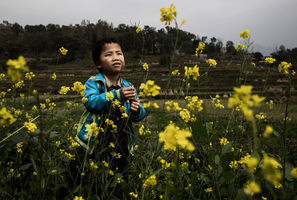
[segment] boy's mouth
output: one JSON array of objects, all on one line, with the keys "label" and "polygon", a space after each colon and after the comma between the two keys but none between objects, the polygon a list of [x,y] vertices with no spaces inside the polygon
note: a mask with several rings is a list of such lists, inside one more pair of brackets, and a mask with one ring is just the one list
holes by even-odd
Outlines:
[{"label": "boy's mouth", "polygon": [[111,65],[114,67],[120,67],[121,65],[121,63],[120,62],[116,62]]}]

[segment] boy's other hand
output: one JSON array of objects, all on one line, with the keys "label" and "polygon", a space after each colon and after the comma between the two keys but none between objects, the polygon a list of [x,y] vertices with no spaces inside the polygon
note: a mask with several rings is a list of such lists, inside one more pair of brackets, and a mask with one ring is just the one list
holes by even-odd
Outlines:
[{"label": "boy's other hand", "polygon": [[136,113],[140,112],[139,111],[140,103],[138,99],[134,98],[131,102],[131,106],[130,107],[131,111],[132,111]]},{"label": "boy's other hand", "polygon": [[122,91],[125,99],[128,100],[134,100],[136,95],[136,93],[134,87],[125,87],[121,89],[123,90]]}]

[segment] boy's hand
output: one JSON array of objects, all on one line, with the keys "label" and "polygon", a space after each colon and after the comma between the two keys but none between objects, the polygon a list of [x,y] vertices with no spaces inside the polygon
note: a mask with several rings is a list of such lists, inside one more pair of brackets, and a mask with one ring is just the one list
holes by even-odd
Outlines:
[{"label": "boy's hand", "polygon": [[137,98],[135,98],[136,94],[134,87],[125,87],[121,89],[123,90],[122,91],[125,99],[128,100],[133,100]]},{"label": "boy's hand", "polygon": [[131,102],[131,108],[130,106],[131,111],[135,112],[136,113],[140,112],[139,111],[140,103],[138,99],[134,98]]}]

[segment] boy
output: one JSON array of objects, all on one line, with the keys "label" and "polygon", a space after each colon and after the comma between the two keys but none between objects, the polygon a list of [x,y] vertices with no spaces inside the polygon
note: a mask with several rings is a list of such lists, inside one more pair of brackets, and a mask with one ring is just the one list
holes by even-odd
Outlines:
[{"label": "boy", "polygon": [[[134,142],[134,131],[132,126],[132,122],[137,122],[143,119],[146,113],[140,102],[133,85],[120,77],[120,72],[125,66],[124,55],[118,42],[112,38],[106,38],[97,42],[92,52],[93,60],[100,73],[92,77],[85,83],[86,88],[84,96],[89,100],[85,103],[86,111],[82,116],[78,128],[78,133],[75,139],[81,146],[91,154],[91,157],[99,161],[106,161],[113,170],[123,171],[128,164],[127,157],[134,152],[133,146]],[[91,134],[98,126],[100,131],[94,134]]]}]

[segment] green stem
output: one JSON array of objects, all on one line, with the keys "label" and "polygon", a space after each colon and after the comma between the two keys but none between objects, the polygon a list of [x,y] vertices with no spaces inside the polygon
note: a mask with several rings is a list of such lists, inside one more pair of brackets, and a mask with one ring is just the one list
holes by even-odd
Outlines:
[{"label": "green stem", "polygon": [[258,151],[258,140],[257,131],[256,122],[254,118],[252,120],[253,136],[254,141],[253,146],[253,153],[257,153]]},{"label": "green stem", "polygon": [[[286,102],[285,112],[284,125],[282,141],[283,149],[282,147],[283,153],[282,152],[283,162],[283,177],[285,177],[286,169],[285,171],[286,155],[287,150],[286,147],[286,143],[287,127],[287,121],[288,111],[289,101],[291,94],[290,90],[291,84],[291,78],[289,77],[287,89],[286,94],[287,99]],[[283,184],[284,188],[285,186],[285,178],[283,178],[284,183]]]},{"label": "green stem", "polygon": [[[10,138],[11,137],[15,135],[16,134],[25,127],[24,125],[18,129],[11,134],[8,134],[8,136],[4,138],[4,139],[0,141],[0,144],[4,142]],[[30,121],[28,122],[32,122],[36,120],[40,115],[39,115]]]}]

